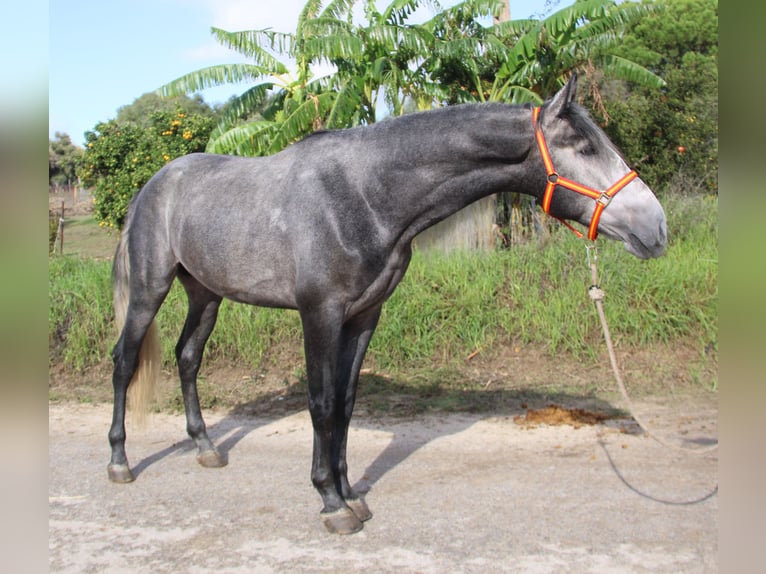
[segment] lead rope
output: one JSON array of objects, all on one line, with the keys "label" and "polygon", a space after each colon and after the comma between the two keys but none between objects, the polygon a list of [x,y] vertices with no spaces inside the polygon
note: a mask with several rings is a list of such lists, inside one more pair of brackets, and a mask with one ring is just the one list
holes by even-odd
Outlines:
[{"label": "lead rope", "polygon": [[702,448],[685,448],[665,441],[655,433],[651,431],[651,427],[638,415],[627,391],[617,364],[614,348],[603,308],[604,291],[598,286],[598,275],[597,266],[598,254],[595,243],[586,244],[587,259],[591,274],[592,283],[588,290],[588,294],[595,304],[601,324],[608,352],[611,365],[619,390],[632,417],[648,435],[663,446],[687,453],[702,455],[712,452],[718,448],[718,443]]}]

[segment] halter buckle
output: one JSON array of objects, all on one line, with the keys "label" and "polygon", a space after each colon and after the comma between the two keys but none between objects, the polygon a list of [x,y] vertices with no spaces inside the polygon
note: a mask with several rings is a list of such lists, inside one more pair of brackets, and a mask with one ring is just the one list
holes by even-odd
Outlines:
[{"label": "halter buckle", "polygon": [[557,173],[553,172],[554,173],[549,174],[547,179],[548,179],[549,184],[550,183],[556,184],[557,183],[559,179],[559,175]]},{"label": "halter buckle", "polygon": [[602,192],[601,194],[596,200],[597,203],[605,207],[609,204],[613,197],[606,192]]}]

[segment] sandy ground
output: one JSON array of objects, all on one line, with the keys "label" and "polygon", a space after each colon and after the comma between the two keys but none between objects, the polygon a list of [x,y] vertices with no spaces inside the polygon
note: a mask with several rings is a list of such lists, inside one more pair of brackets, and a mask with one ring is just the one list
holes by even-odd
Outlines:
[{"label": "sandy ground", "polygon": [[[280,418],[241,417],[222,412],[206,413],[211,437],[230,461],[224,469],[198,467],[182,416],[154,415],[147,431],[128,429],[128,454],[138,479],[133,484],[119,485],[107,481],[109,405],[52,405],[49,411],[49,567],[56,573],[269,573],[274,572],[477,573],[498,572],[697,573],[718,572],[717,454],[700,457],[664,448],[623,420],[575,429],[570,426],[523,427],[510,416],[431,415],[415,419],[353,419],[349,442],[351,478],[363,492],[374,516],[359,534],[343,537],[326,533],[319,520],[320,500],[309,481],[312,437],[307,411]],[[689,447],[712,442],[717,436],[717,407],[713,404],[693,404],[672,412],[667,406],[644,405],[652,414],[643,413],[666,437],[680,439]]]}]

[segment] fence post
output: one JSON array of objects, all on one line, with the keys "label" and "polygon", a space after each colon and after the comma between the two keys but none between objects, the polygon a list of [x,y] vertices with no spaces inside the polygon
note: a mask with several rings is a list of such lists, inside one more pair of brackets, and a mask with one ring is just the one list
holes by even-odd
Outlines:
[{"label": "fence post", "polygon": [[63,255],[64,245],[64,223],[65,207],[65,203],[62,199],[61,208],[61,212],[59,220],[58,235],[60,251],[59,250],[60,255]]}]

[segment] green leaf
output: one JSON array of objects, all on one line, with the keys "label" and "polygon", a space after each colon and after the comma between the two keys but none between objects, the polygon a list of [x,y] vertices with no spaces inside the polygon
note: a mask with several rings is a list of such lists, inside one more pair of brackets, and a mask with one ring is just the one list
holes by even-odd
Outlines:
[{"label": "green leaf", "polygon": [[287,34],[265,30],[249,30],[237,32],[230,32],[214,27],[210,30],[219,43],[228,48],[232,49],[245,56],[252,59],[256,65],[262,68],[266,73],[277,74],[284,74],[288,72],[287,67],[264,48],[264,45],[281,54],[287,54],[291,53],[294,38],[291,34]]},{"label": "green leaf", "polygon": [[613,55],[605,55],[600,60],[600,66],[608,75],[644,86],[658,89],[666,86],[665,80],[643,67],[629,60]]},{"label": "green leaf", "polygon": [[270,144],[268,154],[275,153],[308,134],[314,131],[316,122],[324,117],[331,107],[334,96],[332,93],[324,93],[309,98],[302,102],[283,119],[277,123],[273,139]]},{"label": "green leaf", "polygon": [[216,65],[204,68],[180,77],[157,89],[156,93],[166,97],[198,92],[211,87],[248,81],[255,81],[269,75],[269,71],[264,69],[259,66],[250,64],[230,64],[226,65]]},{"label": "green leaf", "polygon": [[227,103],[225,112],[220,119],[218,125],[214,130],[214,134],[224,132],[236,125],[239,119],[251,114],[261,106],[265,101],[269,92],[273,87],[273,83],[267,82],[255,86],[249,89],[233,100]]},{"label": "green leaf", "polygon": [[269,121],[258,121],[236,126],[223,133],[211,138],[208,143],[205,151],[211,153],[250,156],[264,155],[268,148],[268,144],[276,127],[276,123]]}]

